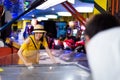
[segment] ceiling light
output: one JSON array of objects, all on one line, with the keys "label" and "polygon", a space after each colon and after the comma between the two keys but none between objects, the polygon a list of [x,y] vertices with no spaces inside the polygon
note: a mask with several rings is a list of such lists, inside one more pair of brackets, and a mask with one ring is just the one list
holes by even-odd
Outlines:
[{"label": "ceiling light", "polygon": [[57,15],[45,15],[45,17],[52,19],[57,19]]},{"label": "ceiling light", "polygon": [[83,13],[89,13],[93,12],[93,7],[90,7],[84,6],[82,7],[77,7],[75,8],[78,12]]},{"label": "ceiling light", "polygon": [[37,20],[40,21],[44,20],[48,20],[48,18],[46,17],[37,17]]},{"label": "ceiling light", "polygon": [[32,17],[35,17],[35,15],[32,15]]},{"label": "ceiling light", "polygon": [[75,0],[66,0],[69,2],[73,4],[75,3]]},{"label": "ceiling light", "polygon": [[63,2],[67,0],[48,0],[42,4],[35,9],[40,9],[44,10],[50,7],[54,6]]},{"label": "ceiling light", "polygon": [[56,13],[60,16],[72,16],[70,12],[58,12]]},{"label": "ceiling light", "polygon": [[71,3],[76,2],[73,0],[48,0],[36,8],[37,9],[45,10],[46,9],[56,5],[61,3],[67,1]]},{"label": "ceiling light", "polygon": [[51,8],[52,11],[56,10],[54,9],[56,8]]},{"label": "ceiling light", "polygon": [[25,20],[23,17],[22,20]]}]

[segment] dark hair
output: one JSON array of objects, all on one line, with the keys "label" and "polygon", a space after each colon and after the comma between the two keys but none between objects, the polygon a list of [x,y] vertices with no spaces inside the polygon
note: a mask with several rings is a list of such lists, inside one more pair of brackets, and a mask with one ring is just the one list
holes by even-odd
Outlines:
[{"label": "dark hair", "polygon": [[43,42],[43,35],[40,39],[41,42]]},{"label": "dark hair", "polygon": [[[43,34],[41,38],[40,39],[41,42],[43,42],[44,37],[44,33],[41,34]],[[46,37],[45,36],[45,38],[46,38]]]},{"label": "dark hair", "polygon": [[119,20],[114,16],[113,16],[110,14],[106,14],[108,13],[104,14],[97,14],[92,17],[86,24],[86,27],[85,34],[89,36],[89,38],[91,38],[96,34],[101,31],[115,27],[118,27],[120,24],[119,25]]}]

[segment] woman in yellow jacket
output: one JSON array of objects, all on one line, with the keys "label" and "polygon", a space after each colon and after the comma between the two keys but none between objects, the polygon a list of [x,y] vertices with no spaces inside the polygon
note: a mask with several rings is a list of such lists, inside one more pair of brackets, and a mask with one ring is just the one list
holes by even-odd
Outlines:
[{"label": "woman in yellow jacket", "polygon": [[40,57],[39,54],[40,45],[42,44],[45,48],[48,54],[53,62],[56,63],[56,62],[51,53],[48,47],[48,44],[46,39],[45,36],[46,31],[45,31],[43,26],[41,25],[35,25],[34,28],[33,33],[34,31],[34,35],[30,35],[23,43],[21,46],[21,47],[18,52],[19,57],[18,64],[25,64],[27,66],[32,66],[32,64],[38,64],[39,58]]}]

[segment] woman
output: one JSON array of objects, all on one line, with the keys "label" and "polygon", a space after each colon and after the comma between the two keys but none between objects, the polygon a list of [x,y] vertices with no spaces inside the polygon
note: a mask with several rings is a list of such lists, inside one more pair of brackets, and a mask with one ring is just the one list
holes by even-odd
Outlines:
[{"label": "woman", "polygon": [[45,35],[46,31],[45,31],[43,26],[42,25],[38,25],[38,24],[34,26],[34,31],[33,29],[34,35],[30,35],[24,42],[21,46],[21,47],[18,52],[18,54],[20,58],[18,62],[18,64],[25,64],[27,66],[32,66],[32,64],[38,64],[39,58],[40,57],[39,54],[40,45],[42,44],[45,48],[48,54],[53,62],[56,63],[56,62],[52,55],[51,54],[50,50],[49,50],[47,41],[46,40]]}]

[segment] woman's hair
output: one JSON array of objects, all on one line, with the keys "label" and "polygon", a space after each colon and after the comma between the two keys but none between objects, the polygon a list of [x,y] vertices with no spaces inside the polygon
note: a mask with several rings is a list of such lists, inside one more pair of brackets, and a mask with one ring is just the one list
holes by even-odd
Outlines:
[{"label": "woman's hair", "polygon": [[44,32],[42,36],[40,39],[41,42],[43,42],[44,34]]},{"label": "woman's hair", "polygon": [[42,38],[41,36],[40,40],[42,43],[45,36],[46,39],[46,33],[43,33]]},{"label": "woman's hair", "polygon": [[116,17],[111,15],[112,14],[106,14],[108,13],[104,14],[97,14],[95,15],[91,18],[90,18],[86,24],[86,27],[85,34],[89,36],[89,38],[91,38],[96,34],[101,31],[115,27],[118,27],[120,25],[119,21]]}]

